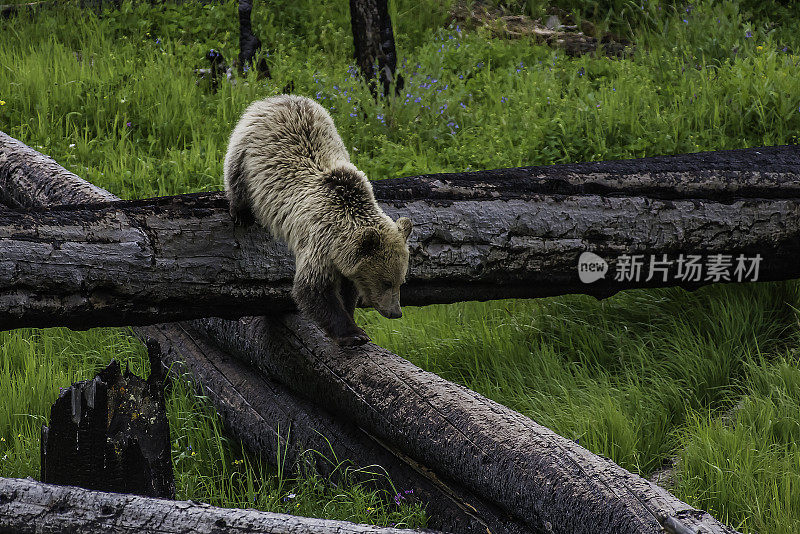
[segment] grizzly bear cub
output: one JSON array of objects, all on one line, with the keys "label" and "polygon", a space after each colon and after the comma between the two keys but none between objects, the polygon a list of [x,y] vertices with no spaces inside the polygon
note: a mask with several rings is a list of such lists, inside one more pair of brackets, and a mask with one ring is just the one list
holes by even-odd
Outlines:
[{"label": "grizzly bear cub", "polygon": [[255,219],[275,236],[287,242],[296,259],[293,296],[300,310],[313,319],[341,346],[357,345],[369,341],[367,334],[355,324],[353,317],[358,298],[388,318],[401,318],[399,290],[406,277],[409,255],[407,240],[412,228],[412,222],[403,216],[394,222],[376,203],[370,182],[350,161],[348,153],[327,111],[312,99],[293,95],[280,95],[252,103],[246,110],[231,134],[224,165],[224,179],[232,217],[239,222]]}]

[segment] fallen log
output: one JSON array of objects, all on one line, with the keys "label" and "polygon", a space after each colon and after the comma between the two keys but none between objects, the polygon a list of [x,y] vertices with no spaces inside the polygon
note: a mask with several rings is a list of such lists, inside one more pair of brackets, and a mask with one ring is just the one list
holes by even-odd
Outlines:
[{"label": "fallen log", "polygon": [[199,328],[203,328],[224,350],[258,367],[290,388],[337,414],[434,469],[439,476],[455,481],[526,523],[533,531],[578,534],[643,534],[696,532],[719,534],[736,532],[711,516],[680,501],[670,493],[525,417],[468,389],[421,370],[400,357],[373,344],[343,350],[330,342],[316,325],[293,312],[269,317],[252,317],[234,321],[207,319],[192,322]]},{"label": "fallen log", "polygon": [[[138,337],[157,342],[165,366],[170,368],[173,376],[191,374],[193,380],[211,400],[231,433],[257,454],[274,463],[280,450],[291,464],[301,461],[327,477],[333,477],[336,465],[319,456],[313,457],[301,453],[310,450],[332,454],[341,460],[351,460],[363,477],[372,477],[371,472],[385,472],[398,489],[414,489],[413,497],[423,503],[429,515],[429,525],[440,530],[462,534],[532,534],[524,524],[455,484],[438,476],[426,466],[407,457],[391,444],[381,442],[354,425],[335,420],[324,411],[221,351],[200,332],[185,324],[163,324],[134,328]],[[49,183],[46,175],[36,175],[36,168],[28,166],[34,174],[20,173],[6,183],[7,192],[16,198],[28,198],[33,206],[47,205],[49,197],[58,200],[83,192],[76,202],[90,202],[96,197],[104,200],[108,193],[63,170],[58,172],[56,181]],[[46,186],[40,195],[31,194],[29,190],[32,183]],[[67,184],[61,181],[62,175],[67,177]],[[283,434],[291,429],[290,437]]]},{"label": "fallen log", "polygon": [[345,352],[330,343],[316,326],[292,313],[272,318],[251,318],[237,322],[212,319],[198,322],[210,335],[243,357],[278,377],[284,384],[359,424],[370,433],[434,468],[437,474],[447,476],[497,504],[508,513],[525,521],[534,531],[582,533],[655,533],[666,527],[669,532],[684,532],[690,527],[713,533],[735,533],[704,512],[691,508],[662,489],[563,438],[523,416],[470,391],[417,368],[397,356],[371,344]]},{"label": "fallen log", "polygon": [[[222,418],[229,433],[252,451],[274,464],[278,454],[285,455],[287,468],[305,466],[338,483],[343,469],[339,462],[346,461],[353,479],[384,489],[390,489],[390,484],[410,502],[423,503],[429,518],[428,525],[442,531],[463,534],[530,534],[534,532],[492,504],[437,476],[426,466],[413,461],[394,447],[377,439],[354,424],[335,418],[250,366],[220,350],[205,334],[185,322],[134,328],[138,337],[159,347],[161,360],[175,378],[192,380],[211,401]],[[405,494],[406,489],[413,489],[413,493]]]},{"label": "fallen log", "polygon": [[298,517],[285,514],[271,513],[248,509],[220,508],[192,501],[175,501],[124,494],[108,493],[67,486],[49,485],[26,479],[0,478],[0,531],[9,534],[35,534],[43,532],[79,532],[86,534],[114,532],[119,533],[144,534],[193,533],[204,534],[221,533],[250,533],[291,534],[304,533],[333,534],[407,534],[433,532],[429,530],[405,530],[337,521]]},{"label": "fallen log", "polygon": [[32,13],[44,8],[48,8],[57,6],[57,2],[53,1],[36,1],[34,2],[7,4],[0,5],[0,18],[8,18],[19,13],[27,12]]},{"label": "fallen log", "polygon": [[[623,161],[425,176],[374,182],[373,187],[385,210],[394,217],[410,216],[413,222],[409,279],[402,289],[401,302],[411,305],[583,293],[603,297],[631,287],[681,286],[690,289],[712,282],[794,279],[800,276],[800,148],[789,146]],[[228,318],[291,310],[292,258],[285,246],[272,240],[260,226],[233,227],[224,198],[219,192],[56,209],[22,214],[0,213],[0,328],[61,325],[76,328],[183,320],[211,315]],[[54,186],[56,202],[70,201],[69,187],[50,185],[48,162],[25,162],[36,153],[0,136],[0,192],[11,205],[28,206]]]}]

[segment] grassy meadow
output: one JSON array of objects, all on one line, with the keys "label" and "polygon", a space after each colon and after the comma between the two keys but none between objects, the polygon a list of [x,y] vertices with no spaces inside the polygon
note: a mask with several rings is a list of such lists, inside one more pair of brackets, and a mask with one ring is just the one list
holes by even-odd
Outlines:
[{"label": "grassy meadow", "polygon": [[[278,93],[292,80],[296,93],[314,97],[330,110],[355,164],[376,179],[424,173],[614,159],[800,142],[800,8],[791,2],[703,1],[690,3],[612,0],[551,2],[635,43],[631,53],[618,59],[599,54],[574,58],[528,39],[494,38],[488,29],[449,20],[450,1],[400,0],[389,2],[405,86],[397,97],[376,103],[354,73],[347,1],[256,2],[252,24],[268,51],[272,80],[238,79],[214,92],[193,73],[211,47],[231,61],[238,52],[236,3],[131,4],[98,15],[72,7],[9,18],[0,34],[0,129],[52,157],[68,169],[126,199],[220,189],[226,139],[241,111],[253,100]],[[800,287],[794,282],[712,286],[691,293],[676,289],[628,291],[602,301],[580,296],[406,308],[402,320],[387,321],[374,312],[358,311],[358,318],[375,342],[444,377],[463,384],[524,414],[635,472],[648,476],[667,465],[675,465],[669,488],[679,497],[747,533],[800,533]],[[312,475],[294,477],[268,466],[225,435],[211,405],[181,383],[174,384],[168,403],[179,498],[378,524],[425,525],[425,511],[358,484],[331,485]],[[145,349],[124,329],[49,329],[0,332],[0,476],[39,476],[39,432],[61,387],[90,377],[113,357],[147,373]],[[512,10],[541,17],[546,4],[538,0],[494,0]]]}]

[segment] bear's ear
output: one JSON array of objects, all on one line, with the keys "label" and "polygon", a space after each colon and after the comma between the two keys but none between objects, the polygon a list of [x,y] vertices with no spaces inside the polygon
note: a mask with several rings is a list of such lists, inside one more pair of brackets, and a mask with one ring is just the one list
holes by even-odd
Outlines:
[{"label": "bear's ear", "polygon": [[360,231],[357,238],[358,242],[358,249],[361,254],[365,256],[375,254],[380,248],[381,236],[379,230],[374,227],[367,227]]},{"label": "bear's ear", "polygon": [[410,219],[406,217],[400,217],[396,222],[398,228],[403,235],[406,240],[407,240],[411,232],[412,228],[412,223]]}]

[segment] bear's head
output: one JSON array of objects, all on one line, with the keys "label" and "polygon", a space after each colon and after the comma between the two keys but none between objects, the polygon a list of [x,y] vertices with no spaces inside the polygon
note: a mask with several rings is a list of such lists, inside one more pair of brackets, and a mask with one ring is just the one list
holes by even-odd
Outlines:
[{"label": "bear's head", "polygon": [[412,226],[410,219],[402,217],[396,221],[386,220],[385,224],[363,228],[357,231],[355,236],[356,250],[352,268],[342,273],[354,283],[363,304],[372,307],[387,318],[398,318],[402,316],[399,298],[401,285],[405,280],[408,267],[409,255],[407,240],[411,232]]}]

